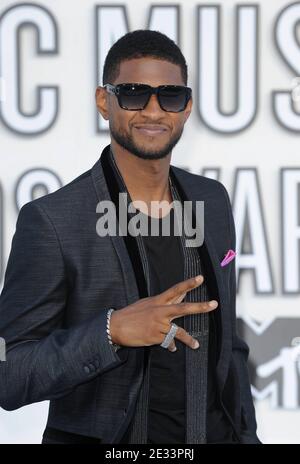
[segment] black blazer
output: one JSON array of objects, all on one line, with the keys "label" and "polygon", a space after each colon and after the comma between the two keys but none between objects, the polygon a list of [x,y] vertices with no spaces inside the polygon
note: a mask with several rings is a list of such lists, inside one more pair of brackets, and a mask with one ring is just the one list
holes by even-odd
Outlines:
[{"label": "black blazer", "polygon": [[[6,362],[0,362],[0,406],[7,410],[14,410],[28,404],[50,399],[48,420],[43,442],[71,442],[119,443],[133,414],[135,402],[142,382],[144,347],[122,347],[116,353],[106,339],[106,312],[108,307],[123,308],[139,299],[137,278],[123,236],[99,237],[96,232],[97,213],[96,206],[100,200],[111,200],[114,194],[108,173],[101,162],[108,154],[109,144],[92,168],[55,192],[25,204],[20,210],[5,275],[4,285],[0,298],[0,336],[6,340],[7,351]],[[222,268],[220,263],[228,249],[235,249],[235,228],[229,199],[226,189],[220,182],[187,172],[171,165],[171,170],[188,200],[205,200],[205,238],[201,250],[209,275],[208,279],[214,296],[219,302],[219,309],[215,311],[219,337],[218,359],[216,371],[217,381],[223,407],[242,443],[259,443],[256,433],[256,423],[247,366],[249,347],[237,336],[235,308],[236,294],[235,261]]]}]

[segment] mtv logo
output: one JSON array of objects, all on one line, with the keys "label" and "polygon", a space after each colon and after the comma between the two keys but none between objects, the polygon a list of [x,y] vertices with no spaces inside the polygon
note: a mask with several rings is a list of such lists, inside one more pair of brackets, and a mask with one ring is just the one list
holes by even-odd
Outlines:
[{"label": "mtv logo", "polygon": [[260,324],[251,319],[252,318],[238,318],[237,325],[239,334],[248,344],[250,348],[249,364],[249,371],[252,388],[252,392],[254,399],[260,400],[270,397],[271,403],[271,407],[276,408],[290,409],[294,410],[300,407],[300,327],[300,318],[275,318]]}]

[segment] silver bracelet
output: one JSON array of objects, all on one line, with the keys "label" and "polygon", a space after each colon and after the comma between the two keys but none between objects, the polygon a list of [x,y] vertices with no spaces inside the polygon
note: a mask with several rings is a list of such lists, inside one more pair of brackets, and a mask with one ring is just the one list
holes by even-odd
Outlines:
[{"label": "silver bracelet", "polygon": [[107,313],[107,327],[106,331],[108,336],[109,343],[111,344],[115,351],[122,347],[121,346],[113,342],[111,338],[110,329],[110,320],[112,312],[116,309],[110,307]]}]

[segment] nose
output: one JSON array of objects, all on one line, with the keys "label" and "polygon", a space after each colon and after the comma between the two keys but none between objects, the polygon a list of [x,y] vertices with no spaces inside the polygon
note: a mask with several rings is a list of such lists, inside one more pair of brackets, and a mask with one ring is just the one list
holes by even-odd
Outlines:
[{"label": "nose", "polygon": [[157,114],[157,112],[164,112],[161,108],[158,101],[157,95],[153,94],[152,94],[146,106],[143,110],[140,110],[144,113],[151,114]]}]

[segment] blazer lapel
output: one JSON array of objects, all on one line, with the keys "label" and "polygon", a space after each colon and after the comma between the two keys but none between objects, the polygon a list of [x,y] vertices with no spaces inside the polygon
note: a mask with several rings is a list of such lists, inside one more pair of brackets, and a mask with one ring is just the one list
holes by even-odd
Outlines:
[{"label": "blazer lapel", "polygon": [[222,388],[226,377],[229,362],[231,347],[231,318],[229,308],[229,302],[223,277],[222,268],[220,264],[214,241],[212,240],[214,227],[213,217],[213,213],[210,209],[209,197],[204,189],[202,188],[200,180],[193,184],[184,172],[171,165],[170,170],[172,177],[177,182],[177,186],[183,199],[192,201],[192,208],[195,215],[195,201],[204,201],[205,220],[204,223],[204,242],[198,250],[203,261],[207,273],[208,285],[211,295],[218,301],[219,305],[218,309],[221,323],[221,342],[219,350],[219,355],[217,365],[217,373],[219,386]]},{"label": "blazer lapel", "polygon": [[[143,281],[143,272],[140,272],[140,261],[136,251],[131,244],[133,257],[135,254],[135,259],[130,257],[128,250],[126,246],[125,237],[119,236],[118,234],[114,236],[110,236],[118,257],[122,271],[128,305],[133,303],[140,298],[139,289],[141,293],[144,293]],[[116,207],[116,214],[118,218],[118,188],[116,185],[114,176],[111,174],[107,157],[108,157],[109,145],[104,148],[99,159],[92,168],[92,177],[99,201],[108,200],[113,201]],[[133,265],[139,269],[135,274]],[[139,284],[138,283],[136,276],[138,276]],[[117,231],[118,229],[118,221],[117,223]]]}]

